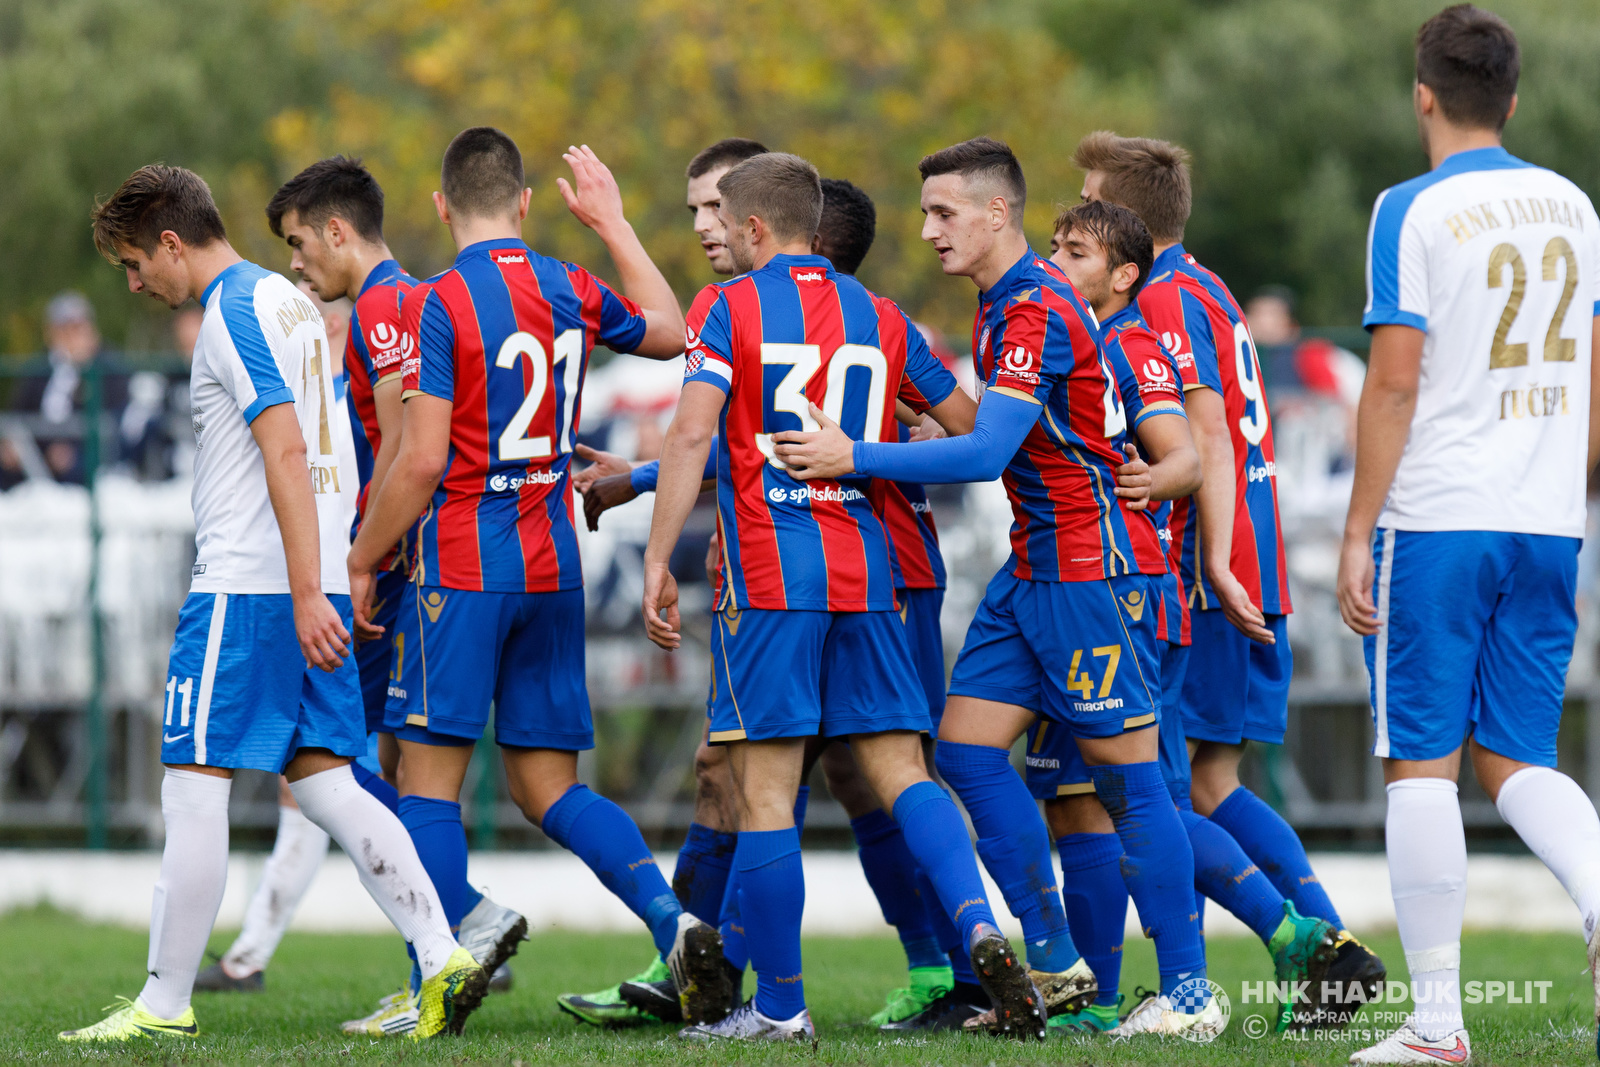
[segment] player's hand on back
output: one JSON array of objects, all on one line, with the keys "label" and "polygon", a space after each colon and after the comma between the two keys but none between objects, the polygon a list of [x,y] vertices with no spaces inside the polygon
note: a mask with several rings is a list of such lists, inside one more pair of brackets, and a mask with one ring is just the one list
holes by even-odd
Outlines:
[{"label": "player's hand on back", "polygon": [[603,478],[619,474],[630,474],[633,466],[622,457],[616,454],[592,448],[579,442],[575,447],[576,454],[590,464],[572,475],[572,483],[575,490],[584,494],[594,482]]},{"label": "player's hand on back", "polygon": [[344,657],[350,654],[349,644],[351,636],[344,626],[337,611],[325,595],[319,591],[312,594],[298,595],[293,598],[294,620],[297,638],[308,666],[315,666],[330,673],[342,666]]},{"label": "player's hand on back", "polygon": [[606,511],[634,499],[639,495],[633,487],[630,474],[616,474],[604,477],[593,483],[584,493],[584,511],[588,529],[592,532],[597,530],[600,516]]},{"label": "player's hand on back", "polygon": [[854,473],[853,452],[854,442],[816,404],[810,404],[810,413],[821,429],[814,431],[783,431],[773,435],[774,450],[778,459],[786,465],[791,475],[800,480],[843,477]]},{"label": "player's hand on back", "polygon": [[1341,615],[1346,625],[1356,633],[1365,636],[1375,635],[1379,629],[1376,609],[1371,596],[1375,567],[1371,549],[1366,542],[1346,540],[1342,547],[1336,583],[1336,593]]},{"label": "player's hand on back", "polygon": [[564,178],[557,178],[558,187],[569,210],[586,226],[596,231],[626,222],[619,188],[610,170],[588,146],[569,147],[563,158],[573,170],[573,179],[570,183]]},{"label": "player's hand on back", "polygon": [[1275,635],[1265,627],[1265,619],[1260,609],[1256,607],[1245,588],[1228,570],[1209,572],[1208,577],[1225,616],[1230,623],[1252,640],[1269,645],[1276,644]]},{"label": "player's hand on back", "polygon": [[920,442],[940,439],[948,436],[946,430],[930,415],[924,415],[919,426],[913,429],[909,437],[909,442]]},{"label": "player's hand on back", "polygon": [[658,646],[668,650],[675,650],[681,645],[680,618],[678,604],[678,585],[665,564],[657,566],[646,563],[642,608],[648,637]]},{"label": "player's hand on back", "polygon": [[1148,464],[1141,458],[1135,445],[1131,442],[1126,442],[1123,449],[1129,460],[1117,468],[1117,486],[1114,494],[1123,500],[1129,511],[1142,511],[1148,506],[1152,480]]}]

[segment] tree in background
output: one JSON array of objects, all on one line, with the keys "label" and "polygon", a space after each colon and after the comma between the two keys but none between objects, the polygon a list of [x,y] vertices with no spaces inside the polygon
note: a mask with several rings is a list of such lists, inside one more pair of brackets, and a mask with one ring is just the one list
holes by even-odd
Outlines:
[{"label": "tree in background", "polygon": [[[1146,89],[1159,95],[1158,120],[1149,131],[1182,142],[1195,156],[1196,204],[1185,243],[1228,280],[1242,298],[1268,282],[1288,284],[1300,294],[1299,318],[1313,325],[1356,324],[1365,301],[1364,258],[1366,232],[1374,199],[1383,188],[1425,171],[1429,165],[1418,143],[1410,96],[1414,73],[1413,37],[1418,26],[1443,6],[1442,0],[1153,0],[1133,6],[1118,0],[1040,0],[1040,17],[1064,47],[1076,49],[1091,72],[1131,91]],[[1593,197],[1600,193],[1600,75],[1600,6],[1568,0],[1508,0],[1491,4],[1517,31],[1524,53],[1518,112],[1506,131],[1508,150],[1569,176]]]},{"label": "tree in background", "polygon": [[293,104],[322,98],[326,84],[315,42],[267,0],[161,0],[53,0],[49,3],[10,2],[0,6],[0,176],[0,323],[6,352],[36,351],[41,343],[40,315],[47,300],[65,286],[85,290],[95,302],[106,334],[121,340],[134,322],[133,345],[146,338],[165,345],[164,310],[126,298],[125,281],[93,252],[88,214],[97,196],[108,196],[134,168],[155,160],[192,167],[208,177],[231,227],[260,212],[276,168],[264,128],[269,117]]},{"label": "tree in background", "polygon": [[554,188],[562,151],[575,142],[589,143],[617,172],[635,227],[684,300],[712,277],[689,231],[683,199],[683,168],[698,149],[724,136],[747,136],[812,159],[825,175],[850,178],[875,197],[880,236],[863,272],[865,281],[946,330],[961,336],[969,326],[973,292],[943,277],[920,237],[918,159],[927,152],[981,133],[1006,139],[1018,150],[1030,177],[1029,231],[1044,238],[1059,202],[1076,200],[1080,178],[1066,161],[1078,136],[1101,125],[1151,122],[1139,99],[1102,95],[1017,3],[978,5],[952,0],[812,0],[806,4],[704,3],[693,0],[597,0],[587,3],[453,3],[399,0],[375,6],[358,0],[323,1],[314,6],[350,43],[390,57],[386,78],[377,83],[341,79],[323,107],[286,110],[272,126],[286,174],[319,155],[337,151],[360,153],[387,187],[391,237],[421,272],[445,266],[451,251],[429,203],[444,146],[457,129],[480,122],[501,126],[518,141],[536,194],[525,233],[544,252],[603,266],[600,244],[568,215]]}]

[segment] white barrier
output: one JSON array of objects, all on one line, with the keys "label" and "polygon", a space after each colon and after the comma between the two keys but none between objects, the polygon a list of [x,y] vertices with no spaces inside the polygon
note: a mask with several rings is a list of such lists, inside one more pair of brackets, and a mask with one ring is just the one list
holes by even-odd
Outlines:
[{"label": "white barrier", "polygon": [[[45,903],[95,921],[143,929],[148,923],[152,888],[159,875],[160,853],[38,850],[0,850],[0,912]],[[499,902],[526,915],[534,931],[556,927],[592,931],[638,932],[639,922],[572,854],[551,851],[473,854],[469,878]],[[1465,924],[1471,928],[1582,933],[1577,911],[1553,876],[1533,857],[1473,856],[1469,863]],[[869,935],[889,933],[853,852],[810,850],[803,855],[806,883],[805,933],[825,935]],[[1312,862],[1347,925],[1359,933],[1394,927],[1386,863],[1380,854],[1319,854]],[[384,932],[390,926],[362,888],[350,860],[335,850],[319,872],[290,929],[331,932]],[[266,855],[233,854],[218,927],[237,928]],[[1212,902],[1207,904],[1206,924],[1208,936],[1243,936],[1247,929]],[[1005,910],[994,884],[985,881],[1009,934],[1021,932]],[[1134,911],[1129,908],[1128,937],[1140,936]],[[672,868],[673,855],[657,856],[664,872]]]}]

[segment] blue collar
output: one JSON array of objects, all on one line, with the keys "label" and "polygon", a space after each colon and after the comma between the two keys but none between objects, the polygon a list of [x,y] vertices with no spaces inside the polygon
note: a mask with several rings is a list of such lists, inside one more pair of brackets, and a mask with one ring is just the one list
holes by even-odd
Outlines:
[{"label": "blue collar", "polygon": [[1023,274],[1030,269],[1038,257],[1029,245],[1022,255],[992,287],[979,293],[981,302],[989,302],[997,295],[1001,295],[1015,287]]},{"label": "blue collar", "polygon": [[376,285],[382,284],[405,273],[397,260],[391,258],[381,262],[371,270],[361,287],[358,296],[363,295],[371,288]]},{"label": "blue collar", "polygon": [[1141,322],[1141,318],[1136,301],[1130,303],[1101,322],[1102,331],[1107,331],[1121,325]]},{"label": "blue collar", "polygon": [[208,302],[211,295],[222,282],[231,275],[243,272],[248,269],[257,266],[247,261],[242,261],[231,265],[219,273],[205,289],[202,294],[199,302],[203,308]]},{"label": "blue collar", "polygon": [[464,259],[475,254],[485,254],[493,251],[505,249],[517,249],[531,253],[529,246],[520,238],[501,238],[477,242],[461,249],[454,262],[459,263]]},{"label": "blue collar", "polygon": [[1433,172],[1439,176],[1443,176],[1479,170],[1502,169],[1525,165],[1522,161],[1510,155],[1503,146],[1490,146],[1457,152],[1445,158]]},{"label": "blue collar", "polygon": [[1176,269],[1182,258],[1187,254],[1181,242],[1173,245],[1155,258],[1150,271],[1151,280]]},{"label": "blue collar", "polygon": [[832,263],[824,256],[812,254],[805,254],[799,255],[781,253],[773,256],[761,269],[765,270],[771,268],[786,269],[790,267],[812,267],[835,273]]}]

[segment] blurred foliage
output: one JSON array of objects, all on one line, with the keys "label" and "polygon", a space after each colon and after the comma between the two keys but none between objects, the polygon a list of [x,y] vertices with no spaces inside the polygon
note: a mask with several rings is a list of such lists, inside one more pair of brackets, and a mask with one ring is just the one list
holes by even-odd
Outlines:
[{"label": "blurred foliage", "polygon": [[326,96],[326,58],[320,58],[313,39],[297,36],[296,21],[270,0],[0,0],[0,190],[0,326],[6,351],[33,351],[41,344],[38,324],[43,305],[57,290],[70,286],[88,291],[100,312],[103,330],[111,339],[165,347],[165,309],[128,296],[122,275],[97,257],[90,238],[89,210],[138,166],[155,160],[193,166],[208,179],[231,227],[260,214],[263,190],[279,168],[265,133],[268,121],[287,106],[312,103]]},{"label": "blurred foliage", "polygon": [[[241,252],[284,270],[286,250],[267,232],[261,210],[276,184],[321,154],[360,154],[387,188],[390,243],[415,274],[446,267],[453,251],[428,202],[447,139],[467,124],[503,126],[522,146],[535,196],[526,235],[541,250],[611,272],[599,242],[568,216],[553,186],[567,144],[590,143],[616,170],[635,226],[685,302],[711,277],[683,209],[684,165],[701,146],[728,135],[746,135],[814,159],[825,174],[853,179],[879,203],[879,241],[862,270],[864,281],[960,340],[968,329],[973,293],[967,282],[945,279],[920,239],[915,162],[925,152],[982,132],[1011,141],[1030,177],[1029,235],[1042,244],[1057,205],[1075,200],[1080,178],[1067,161],[1080,135],[1100,127],[1176,138],[1195,153],[1197,200],[1186,244],[1245,296],[1261,284],[1284,281],[1302,293],[1302,320],[1323,326],[1356,322],[1364,299],[1362,262],[1369,207],[1379,190],[1425,169],[1410,110],[1411,36],[1440,0],[814,0],[807,4],[689,0],[232,0],[0,0],[0,183],[1,328],[9,352],[37,349],[39,313],[51,293],[70,284],[90,291],[110,337],[137,347],[160,346],[162,310],[130,299],[89,243],[87,210],[138,164],[158,159],[195,167],[211,182]],[[1506,0],[1496,6],[1517,28],[1525,49],[1521,107],[1508,130],[1507,147],[1600,193],[1600,5],[1574,0]]]}]

